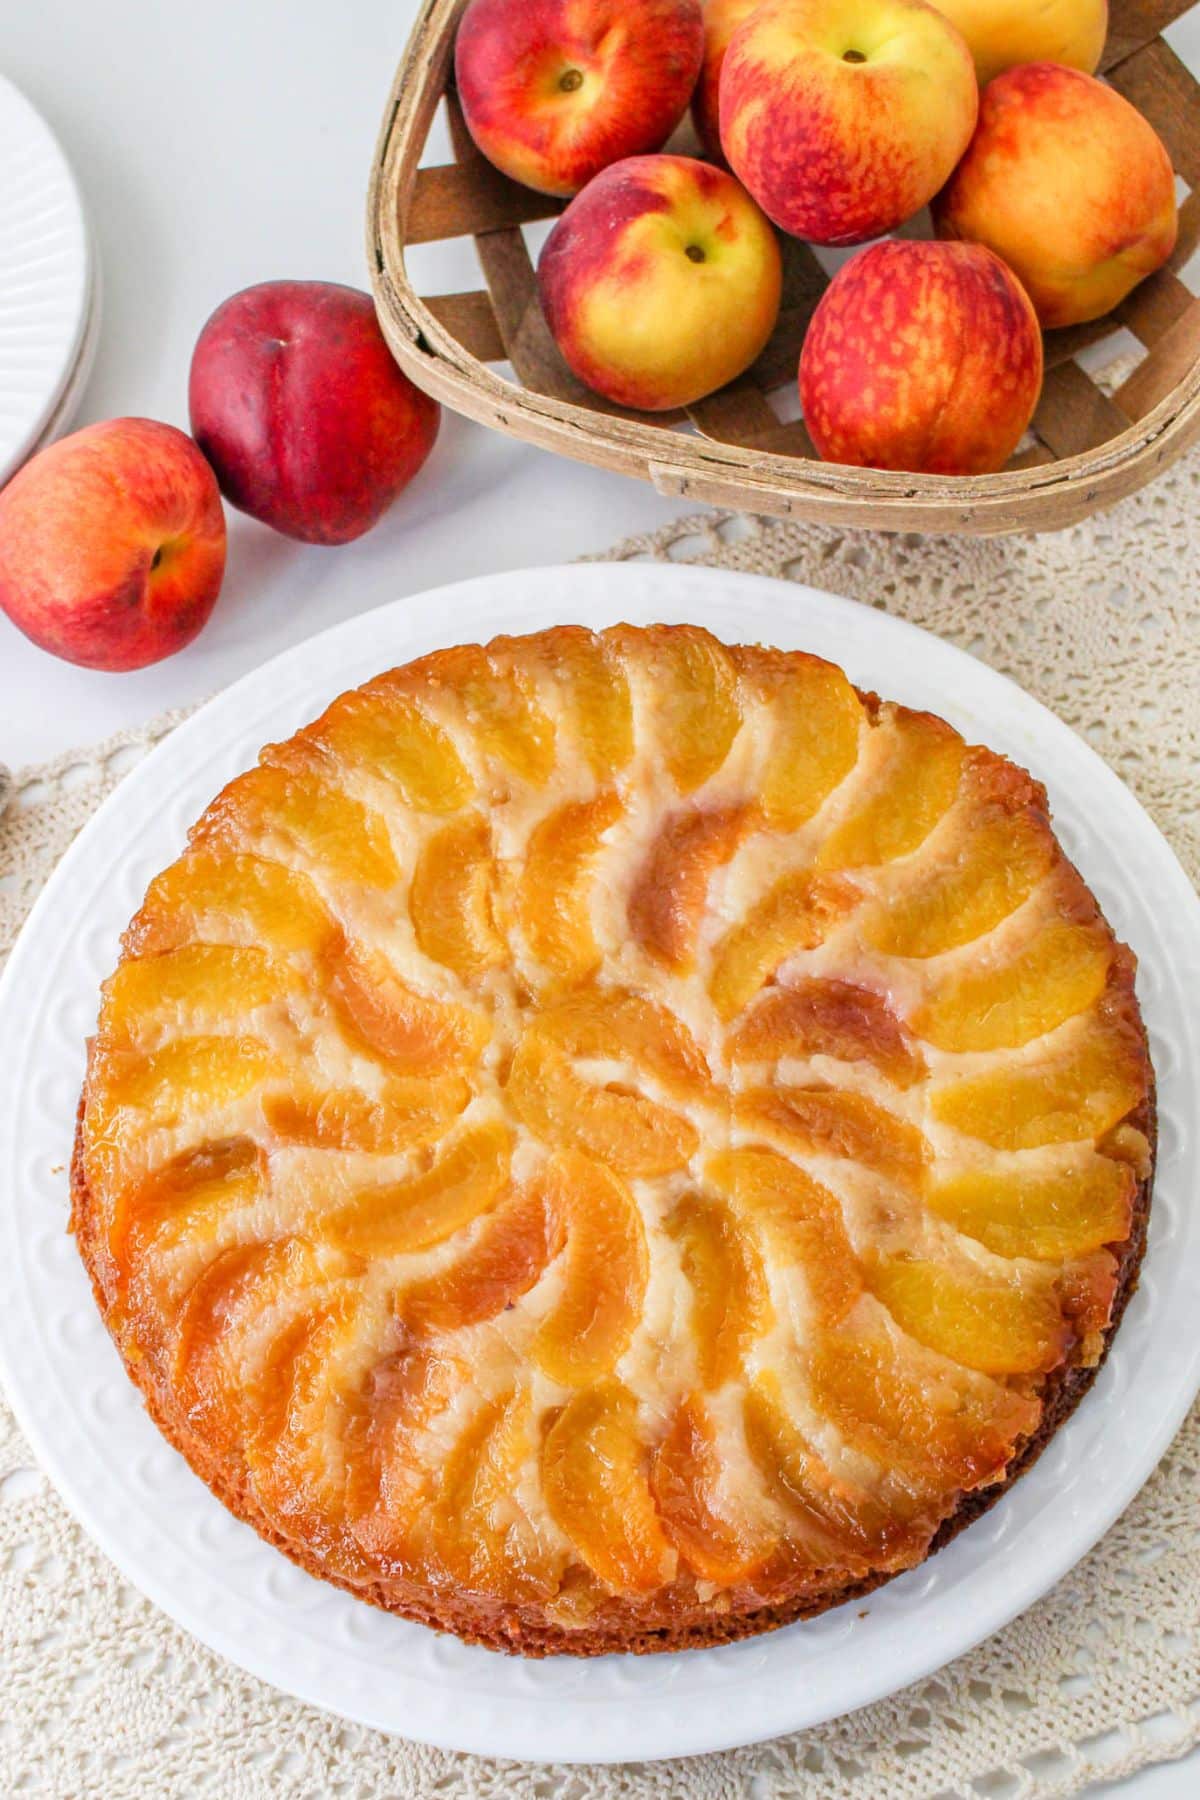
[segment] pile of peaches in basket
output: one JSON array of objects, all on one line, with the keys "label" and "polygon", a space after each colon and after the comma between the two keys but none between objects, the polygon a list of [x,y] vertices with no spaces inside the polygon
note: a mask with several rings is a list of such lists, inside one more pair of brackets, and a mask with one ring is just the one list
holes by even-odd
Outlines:
[{"label": "pile of peaches in basket", "polygon": [[[467,125],[480,152],[512,179],[548,194],[573,197],[544,245],[537,270],[543,312],[567,364],[590,389],[623,406],[656,412],[690,405],[747,370],[773,332],[781,297],[781,248],[773,227],[815,246],[851,246],[883,238],[844,262],[817,306],[803,342],[798,376],[805,424],[820,456],[839,463],[955,475],[998,471],[1022,440],[1042,384],[1042,330],[1099,318],[1171,255],[1177,231],[1174,177],[1166,148],[1143,115],[1095,76],[1107,29],[1106,0],[907,0],[495,0],[470,0],[457,33],[456,84]],[[708,160],[660,152],[690,104]],[[934,240],[884,237],[931,204]]]},{"label": "pile of peaches in basket", "polygon": [[[747,370],[771,335],[781,303],[781,230],[817,246],[849,246],[884,237],[844,263],[819,302],[801,348],[800,394],[807,429],[821,456],[846,464],[973,475],[1002,468],[1030,423],[1042,382],[1041,330],[1100,317],[1170,256],[1177,235],[1174,178],[1166,150],[1146,119],[1094,75],[1106,32],[1106,0],[845,0],[493,0],[470,0],[459,27],[455,75],[465,118],[482,153],[517,182],[570,200],[542,249],[538,282],[546,318],[568,364],[588,386],[620,405],[658,412],[688,406]],[[91,425],[41,451],[0,491],[0,611],[44,650],[95,670],[130,671],[178,651],[199,633],[217,603],[227,559],[223,499],[279,531],[311,543],[342,544],[370,529],[427,459],[441,411],[392,361],[367,294],[320,281],[264,281],[223,302],[200,332],[189,374],[190,436],[161,421],[122,418]],[[691,104],[708,159],[659,153]],[[931,201],[937,239],[885,238]]]}]

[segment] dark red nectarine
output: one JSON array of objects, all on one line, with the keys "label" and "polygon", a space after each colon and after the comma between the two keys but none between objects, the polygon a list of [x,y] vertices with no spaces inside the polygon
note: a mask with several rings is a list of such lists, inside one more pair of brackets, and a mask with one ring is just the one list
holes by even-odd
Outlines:
[{"label": "dark red nectarine", "polygon": [[317,544],[344,544],[369,530],[422,466],[436,438],[441,408],[395,364],[380,329],[368,294],[324,281],[277,281],[250,287],[225,300],[203,327],[192,358],[188,401],[193,434],[214,468],[223,493],[232,504],[288,536]]}]

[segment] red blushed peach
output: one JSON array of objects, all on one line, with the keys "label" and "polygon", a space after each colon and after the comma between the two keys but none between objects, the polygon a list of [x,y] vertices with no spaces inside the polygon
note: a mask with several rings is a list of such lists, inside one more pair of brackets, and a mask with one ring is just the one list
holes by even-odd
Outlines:
[{"label": "red blushed peach", "polygon": [[703,0],[704,49],[701,71],[693,96],[692,110],[697,132],[707,153],[715,158],[723,158],[719,129],[719,80],[726,51],[735,30],[761,4],[763,0]]},{"label": "red blushed peach", "polygon": [[481,153],[513,180],[551,195],[572,196],[602,169],[627,156],[659,150],[685,112],[701,65],[703,35],[699,0],[528,0],[471,0],[460,23],[456,43],[456,86],[468,128]]},{"label": "red blushed peach", "polygon": [[854,244],[888,232],[921,208],[944,184],[971,138],[979,96],[972,60],[959,31],[923,0],[766,0],[736,28],[726,51],[720,77],[720,135],[727,162],[771,219],[788,232],[822,245]]},{"label": "red blushed peach", "polygon": [[1048,62],[1011,69],[990,83],[983,96],[978,127],[967,153],[933,209],[940,235],[988,244],[1018,273],[1045,327],[1065,326],[1102,316],[1171,255],[1178,234],[1174,179],[1166,148],[1146,119],[1117,92],[1089,75]]},{"label": "red blushed peach", "polygon": [[37,645],[66,660],[93,669],[125,672],[157,661],[190,643],[210,616],[222,582],[226,550],[225,521],[214,473],[191,439],[172,426],[148,419],[122,418],[88,426],[40,451],[0,492],[0,609]]},{"label": "red blushed peach", "polygon": [[1042,343],[1033,308],[1016,278],[996,256],[978,246],[891,240],[862,251],[837,273],[817,306],[802,348],[799,381],[804,421],[821,456],[830,461],[895,470],[949,474],[982,474],[1000,469],[1015,449],[1035,409],[1042,380]]},{"label": "red blushed peach", "polygon": [[686,406],[739,375],[763,348],[778,316],[781,288],[780,247],[765,217],[731,175],[692,158],[660,155],[628,159],[604,171],[570,204],[547,239],[538,266],[539,290],[547,322],[569,366],[588,386],[620,404],[646,411]]},{"label": "red blushed peach", "polygon": [[1040,0],[1033,6],[1026,0],[938,0],[938,8],[961,32],[974,59],[980,88],[1006,69],[1029,62],[1051,61],[1089,72],[1096,70],[1103,49],[1108,27],[1108,0]]}]

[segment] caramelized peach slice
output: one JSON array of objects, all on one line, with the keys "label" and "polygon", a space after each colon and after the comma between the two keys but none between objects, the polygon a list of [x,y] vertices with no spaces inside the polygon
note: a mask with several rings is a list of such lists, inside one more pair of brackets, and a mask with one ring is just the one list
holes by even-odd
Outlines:
[{"label": "caramelized peach slice", "polygon": [[1061,1278],[1061,1300],[1064,1312],[1079,1342],[1075,1359],[1089,1367],[1098,1362],[1103,1346],[1103,1333],[1110,1324],[1120,1270],[1116,1259],[1105,1249],[1064,1265]]},{"label": "caramelized peach slice", "polygon": [[553,771],[555,760],[555,728],[538,703],[534,683],[522,669],[504,667],[503,659],[478,646],[462,646],[438,654],[438,677],[458,694],[468,725],[484,757],[535,786],[543,786]]},{"label": "caramelized peach slice", "polygon": [[369,1551],[411,1574],[423,1570],[433,1473],[419,1451],[422,1436],[444,1413],[470,1378],[468,1366],[439,1347],[417,1344],[381,1357],[364,1375],[345,1408],[343,1431],[345,1471],[345,1509],[355,1535]]},{"label": "caramelized peach slice", "polygon": [[286,1090],[265,1092],[262,1103],[264,1118],[275,1144],[388,1155],[410,1149],[440,1136],[468,1104],[472,1092],[464,1079],[449,1075],[440,1078],[404,1077],[386,1081],[375,1096],[350,1088],[322,1088],[294,1080]]},{"label": "caramelized peach slice", "polygon": [[156,1126],[169,1131],[187,1120],[205,1118],[236,1102],[267,1078],[281,1073],[276,1057],[265,1044],[251,1036],[198,1036],[181,1037],[145,1054],[100,1043],[91,1068],[96,1102],[89,1097],[88,1113],[94,1129],[120,1105],[145,1110]]},{"label": "caramelized peach slice", "polygon": [[449,734],[420,708],[414,699],[390,689],[387,675],[365,689],[341,695],[307,734],[311,741],[343,763],[362,768],[395,786],[404,802],[413,809],[437,815],[451,813],[470,802],[475,786]]},{"label": "caramelized peach slice", "polygon": [[601,957],[590,917],[592,864],[602,845],[603,835],[623,816],[623,803],[611,789],[585,801],[569,802],[543,818],[530,835],[517,901],[518,918],[532,954],[557,976],[569,981],[581,981],[594,972]]},{"label": "caramelized peach slice", "polygon": [[716,1153],[705,1164],[706,1179],[732,1199],[736,1213],[749,1222],[771,1251],[771,1258],[779,1268],[799,1267],[819,1318],[824,1324],[836,1323],[853,1308],[863,1291],[863,1273],[847,1234],[839,1202],[834,1194],[778,1153],[768,1149],[744,1148]]},{"label": "caramelized peach slice", "polygon": [[258,1497],[273,1511],[294,1514],[299,1496],[330,1499],[342,1467],[341,1412],[336,1388],[341,1358],[357,1353],[357,1327],[364,1300],[358,1281],[335,1282],[273,1337],[247,1381],[245,1455]]},{"label": "caramelized peach slice", "polygon": [[565,1224],[548,1203],[548,1197],[537,1185],[515,1191],[483,1219],[480,1230],[464,1248],[462,1256],[438,1272],[407,1285],[397,1297],[396,1312],[408,1335],[426,1337],[451,1332],[497,1316],[535,1285],[565,1242]]},{"label": "caramelized peach slice", "polygon": [[355,944],[339,933],[332,938],[321,959],[327,992],[340,1024],[353,1043],[407,1075],[435,1075],[472,1066],[480,1056],[492,1030],[489,1018],[478,1010],[422,994],[403,981],[383,955]]},{"label": "caramelized peach slice", "polygon": [[1084,924],[1053,918],[1011,953],[977,968],[956,971],[938,983],[909,1021],[918,1035],[939,1048],[956,1053],[1022,1046],[1091,1007],[1103,993],[1112,959],[1112,940],[1101,923]]},{"label": "caramelized peach slice", "polygon": [[644,664],[649,686],[655,734],[661,755],[680,793],[688,795],[700,787],[723,765],[742,722],[738,676],[727,649],[703,629],[688,626],[638,633],[632,656]]},{"label": "caramelized peach slice", "polygon": [[868,1284],[904,1332],[919,1342],[966,1367],[994,1375],[1046,1372],[1062,1363],[1072,1337],[1064,1322],[1057,1284],[1052,1272],[1015,1274],[1010,1280],[988,1275],[966,1259],[956,1259],[953,1265],[909,1256],[879,1258],[868,1266]]},{"label": "caramelized peach slice", "polygon": [[214,1407],[220,1412],[221,1358],[232,1348],[243,1320],[252,1316],[259,1294],[270,1286],[272,1276],[284,1268],[292,1269],[304,1279],[312,1277],[311,1248],[304,1239],[286,1238],[229,1245],[210,1260],[191,1284],[178,1314],[173,1350],[173,1378],[187,1402],[189,1412],[198,1416]]},{"label": "caramelized peach slice", "polygon": [[651,1490],[665,1534],[694,1571],[707,1580],[728,1586],[752,1579],[762,1579],[780,1545],[780,1533],[760,1499],[746,1492],[734,1495],[723,1482],[723,1461],[714,1423],[702,1401],[694,1395],[677,1406],[667,1433],[654,1454],[650,1474]]},{"label": "caramelized peach slice", "polygon": [[[118,1118],[123,1108],[141,1109],[147,1116],[142,1125],[169,1133],[185,1128],[202,1140],[240,1130],[240,1121],[221,1122],[221,1115],[265,1081],[282,1073],[268,1046],[253,1038],[191,1037],[178,1039],[150,1053],[108,1047],[101,1036],[96,1042],[89,1066],[88,1093],[82,1128],[82,1158],[85,1176],[94,1194],[102,1194],[113,1184],[118,1190],[145,1175],[147,1163],[160,1161],[164,1151],[149,1149],[147,1129],[131,1135]],[[188,1146],[177,1142],[174,1151],[181,1154]]]},{"label": "caramelized peach slice", "polygon": [[813,1404],[848,1443],[887,1470],[894,1470],[939,1494],[986,1485],[1001,1476],[1019,1442],[1037,1427],[1041,1403],[985,1376],[968,1372],[907,1342],[903,1349],[884,1333],[866,1335],[838,1332],[823,1335],[808,1352],[808,1387]]},{"label": "caramelized peach slice", "polygon": [[432,1516],[434,1546],[446,1570],[463,1586],[516,1603],[546,1599],[553,1586],[548,1572],[541,1567],[532,1528],[513,1497],[522,1468],[533,1449],[532,1410],[528,1388],[508,1389],[480,1407],[447,1458]]},{"label": "caramelized peach slice", "polygon": [[421,851],[414,870],[410,892],[410,912],[418,947],[432,960],[451,969],[468,981],[507,960],[507,946],[496,919],[499,872],[493,851],[490,825],[481,814],[470,812],[452,821],[428,840]]},{"label": "caramelized peach slice", "polygon": [[696,941],[702,924],[711,877],[732,858],[756,818],[754,809],[743,804],[730,807],[682,811],[667,817],[650,848],[630,892],[627,915],[632,936],[652,958],[681,974],[694,967]]},{"label": "caramelized peach slice", "polygon": [[976,1239],[998,1255],[1055,1261],[1088,1254],[1106,1244],[1122,1242],[1129,1236],[1138,1177],[1127,1165],[1086,1149],[1073,1151],[1049,1166],[1039,1158],[1030,1166],[970,1169],[938,1181],[927,1194],[928,1207],[966,1236]]},{"label": "caramelized peach slice", "polygon": [[400,876],[384,818],[338,787],[323,780],[315,769],[299,761],[295,767],[267,762],[235,779],[210,807],[194,830],[193,843],[208,848],[223,844],[247,850],[281,835],[304,851],[324,877],[370,888],[389,888]]},{"label": "caramelized peach slice", "polygon": [[747,1389],[743,1417],[747,1445],[761,1476],[789,1518],[789,1538],[819,1566],[864,1570],[916,1558],[928,1540],[929,1530],[899,1521],[894,1511],[861,1486],[834,1475],[816,1448],[785,1407],[777,1378],[765,1372]]},{"label": "caramelized peach slice", "polygon": [[809,978],[770,990],[727,1039],[727,1051],[733,1063],[825,1056],[845,1062],[868,1062],[899,1088],[907,1088],[926,1074],[924,1061],[905,1028],[884,997],[869,988],[833,978]]},{"label": "caramelized peach slice", "polygon": [[548,1029],[541,1023],[529,1027],[518,1045],[509,1074],[507,1092],[513,1108],[526,1126],[546,1144],[578,1148],[624,1175],[660,1175],[685,1165],[700,1144],[696,1128],[687,1118],[646,1097],[593,1084],[576,1071],[569,1056],[554,1043]]},{"label": "caramelized peach slice", "polygon": [[861,897],[853,884],[836,876],[815,874],[807,870],[795,870],[783,876],[715,946],[709,990],[720,1019],[727,1021],[743,1010],[785,960],[796,953],[817,948],[837,925],[853,911]]},{"label": "caramelized peach slice", "polygon": [[581,743],[596,781],[607,782],[630,762],[634,746],[633,711],[628,684],[619,661],[604,638],[578,627],[557,632],[546,650],[552,669],[569,693],[565,712]]},{"label": "caramelized peach slice", "polygon": [[692,1292],[691,1330],[696,1350],[699,1379],[705,1390],[716,1390],[739,1375],[749,1346],[770,1327],[773,1317],[761,1256],[754,1242],[740,1226],[731,1209],[716,1198],[690,1193],[683,1195],[665,1221],[667,1231],[679,1247],[682,1270]]},{"label": "caramelized peach slice", "polygon": [[152,1246],[156,1258],[184,1240],[197,1239],[202,1246],[211,1243],[224,1220],[253,1206],[261,1198],[264,1188],[262,1154],[251,1140],[241,1137],[207,1143],[173,1158],[138,1184],[121,1189],[108,1224],[107,1242],[120,1288]]},{"label": "caramelized peach slice", "polygon": [[970,943],[992,930],[1020,906],[1050,869],[1055,857],[1054,840],[1044,815],[1030,809],[1015,812],[993,811],[980,819],[968,811],[946,853],[917,871],[914,881],[887,895],[864,926],[866,939],[884,954],[915,958],[928,958]]},{"label": "caramelized peach slice", "polygon": [[930,1158],[929,1146],[918,1129],[861,1094],[835,1088],[778,1086],[750,1089],[735,1098],[734,1117],[746,1128],[765,1128],[801,1153],[836,1157],[858,1162],[908,1189],[922,1188]]},{"label": "caramelized peach slice", "polygon": [[145,1034],[146,1023],[177,1023],[191,1029],[206,1019],[218,1023],[229,1016],[242,1017],[253,1009],[283,1001],[302,985],[298,970],[261,949],[190,942],[156,956],[125,960],[105,985],[100,1027],[110,1042],[133,1041]]},{"label": "caramelized peach slice", "polygon": [[251,1415],[254,1399],[244,1366],[244,1335],[274,1306],[291,1297],[303,1297],[308,1288],[322,1279],[322,1266],[316,1247],[307,1239],[292,1235],[263,1241],[233,1244],[218,1253],[193,1282],[177,1316],[173,1352],[173,1382],[193,1424],[202,1428],[207,1443],[236,1444]]},{"label": "caramelized peach slice", "polygon": [[819,854],[819,866],[829,869],[848,869],[889,863],[910,853],[922,844],[954,802],[965,752],[962,739],[949,725],[931,715],[885,705],[876,728],[883,736],[874,776],[862,799],[825,839]]},{"label": "caramelized peach slice", "polygon": [[737,653],[739,665],[768,700],[771,721],[769,745],[761,779],[761,804],[768,827],[777,831],[795,831],[818,811],[828,796],[855,767],[864,712],[861,702],[841,668],[800,652],[782,659],[744,648]]},{"label": "caramelized peach slice", "polygon": [[142,907],[123,937],[126,951],[141,956],[155,955],[195,939],[211,942],[260,945],[278,953],[318,950],[332,928],[332,920],[314,885],[306,876],[279,863],[248,854],[234,853],[214,844],[208,847],[194,846],[152,882]]},{"label": "caramelized peach slice", "polygon": [[551,1217],[561,1221],[566,1234],[566,1266],[561,1292],[532,1339],[531,1355],[539,1367],[561,1385],[583,1387],[610,1371],[628,1346],[641,1316],[650,1263],[642,1217],[630,1189],[610,1168],[570,1150],[553,1157],[538,1177]]},{"label": "caramelized peach slice", "polygon": [[594,1574],[615,1591],[646,1593],[674,1579],[678,1557],[663,1531],[648,1483],[648,1459],[639,1425],[636,1399],[619,1381],[610,1378],[573,1396],[554,1422],[543,1442],[541,1464],[543,1493],[550,1516]]},{"label": "caramelized peach slice", "polygon": [[569,995],[541,1014],[539,1026],[554,1044],[579,1058],[630,1060],[652,1075],[665,1091],[679,1098],[702,1097],[710,1090],[710,1073],[704,1054],[688,1030],[672,1011],[629,989],[589,986]]},{"label": "caramelized peach slice", "polygon": [[1103,1006],[1078,1022],[1067,1040],[1040,1058],[946,1081],[931,1091],[931,1112],[936,1119],[993,1147],[1010,1150],[1099,1138],[1116,1126],[1144,1100],[1148,1082],[1146,1052],[1134,1025]]},{"label": "caramelized peach slice", "polygon": [[325,1239],[346,1250],[370,1258],[412,1252],[441,1242],[493,1207],[507,1187],[511,1154],[511,1135],[499,1121],[463,1128],[426,1172],[399,1181],[363,1188],[348,1201],[313,1221]]}]

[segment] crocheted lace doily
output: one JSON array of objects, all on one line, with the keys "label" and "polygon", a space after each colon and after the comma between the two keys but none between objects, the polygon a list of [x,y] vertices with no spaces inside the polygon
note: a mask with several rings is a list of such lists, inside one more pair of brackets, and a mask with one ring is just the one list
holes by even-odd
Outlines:
[{"label": "crocheted lace doily", "polygon": [[[60,1505],[0,1402],[0,1792],[128,1800],[149,1795],[211,1795],[230,1800],[435,1796],[445,1800],[573,1800],[685,1795],[703,1800],[924,1800],[949,1795],[1046,1800],[1185,1752],[1200,1740],[1200,1405],[1161,1466],[1110,1534],[1051,1594],[998,1636],[929,1680],[843,1720],[762,1746],[679,1763],[597,1769],[534,1768],[430,1751],[335,1719],[280,1695],[199,1647],[123,1581]],[[1163,828],[1194,879],[1200,869],[1200,598],[1200,457],[1194,456],[1110,513],[1060,535],[972,541],[858,533],[710,513],[615,547],[609,556],[701,562],[807,582],[908,617],[1007,672],[1077,728],[1122,775]],[[0,824],[0,956],[66,844],[124,771],[177,721],[170,715],[84,753],[16,774],[13,799]]]}]

